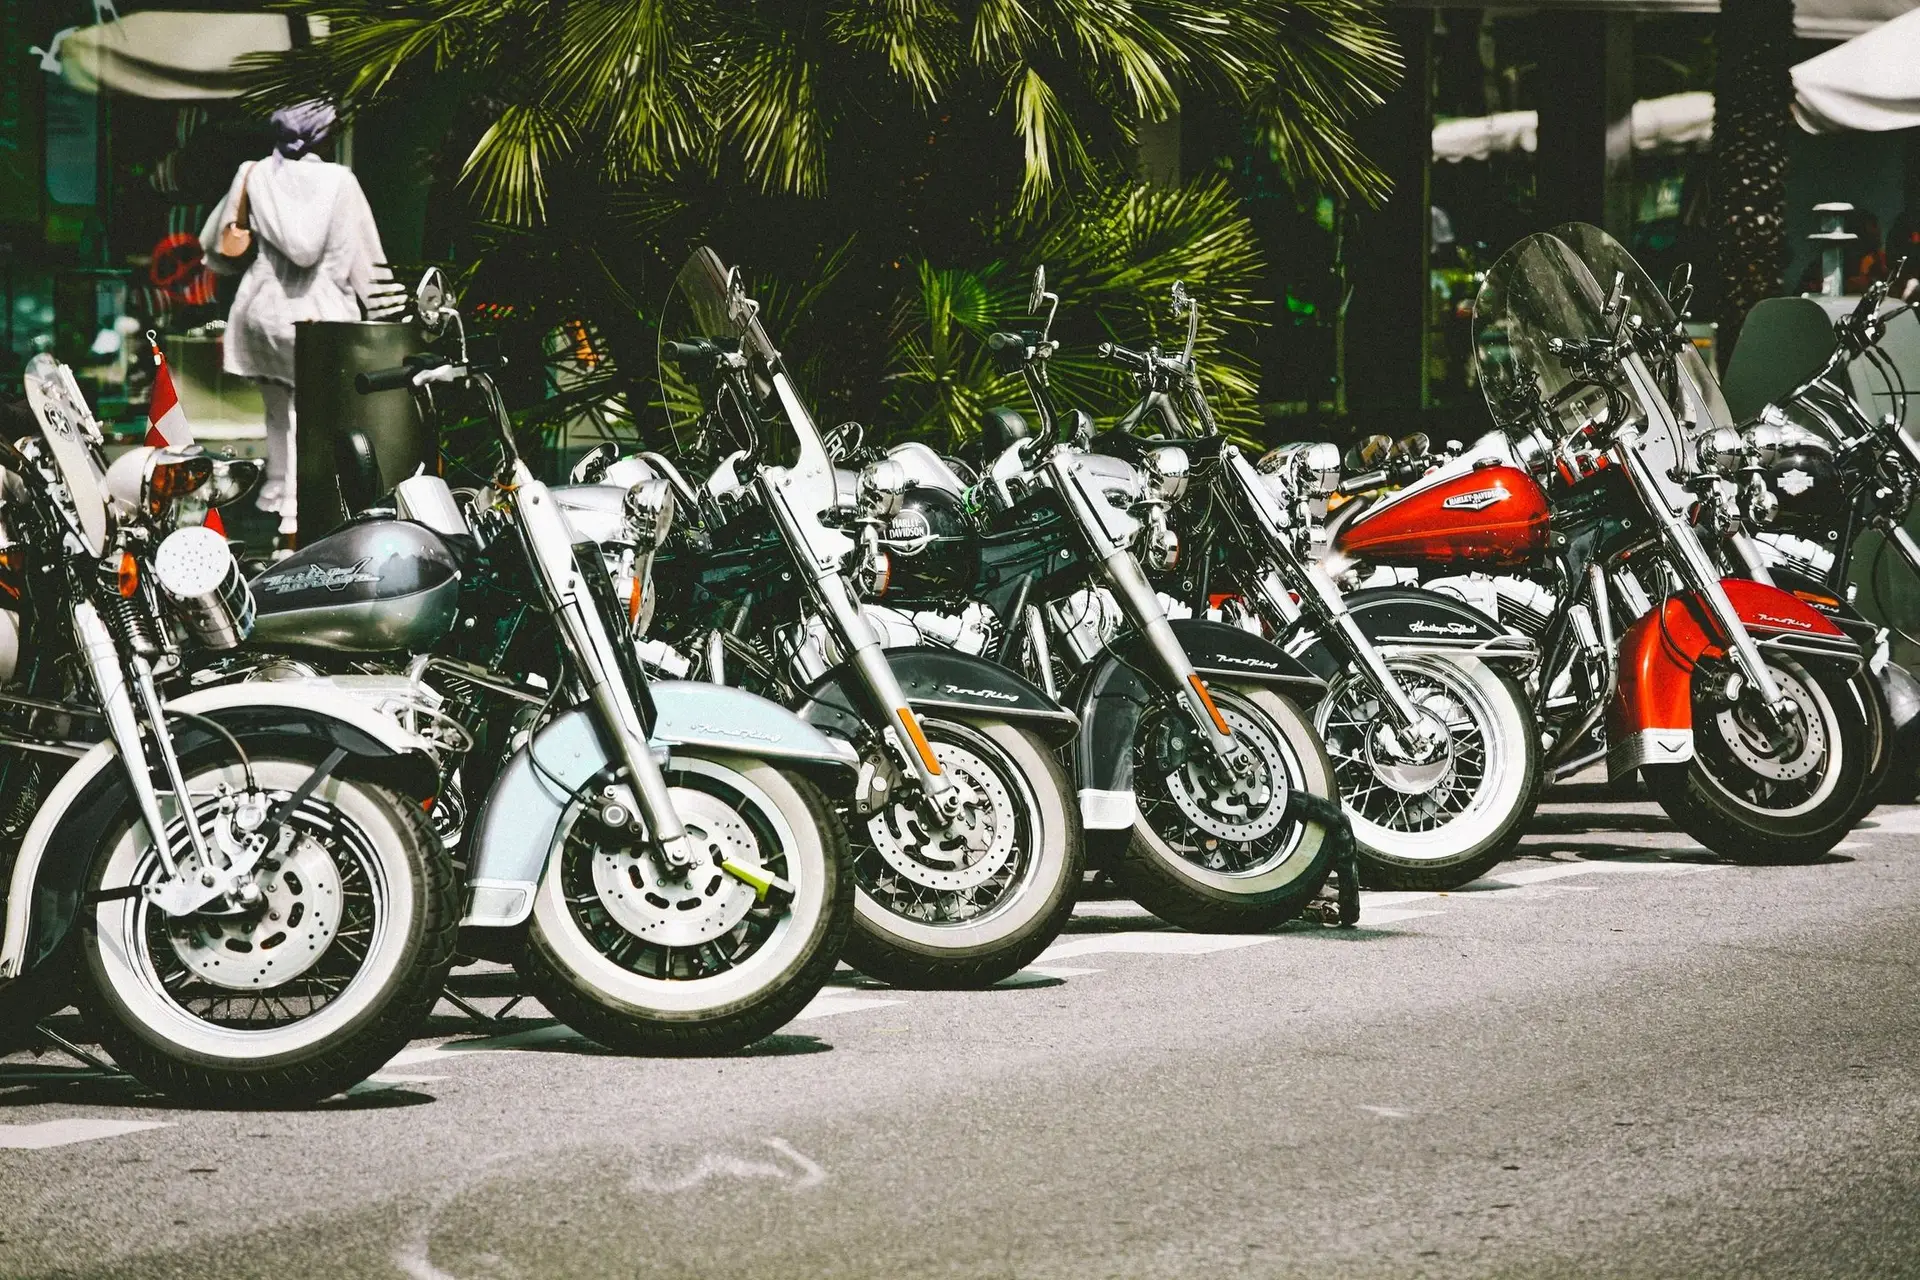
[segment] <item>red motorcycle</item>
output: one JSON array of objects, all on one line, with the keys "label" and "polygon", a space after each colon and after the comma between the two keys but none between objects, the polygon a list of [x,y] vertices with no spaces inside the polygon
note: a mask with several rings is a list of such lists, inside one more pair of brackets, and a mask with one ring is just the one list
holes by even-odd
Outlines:
[{"label": "red motorcycle", "polygon": [[1562,776],[1604,755],[1614,780],[1640,772],[1655,798],[1687,833],[1727,859],[1746,862],[1793,862],[1823,855],[1850,829],[1874,753],[1869,713],[1854,679],[1864,659],[1857,643],[1825,616],[1785,590],[1722,575],[1701,524],[1725,518],[1715,499],[1719,475],[1696,456],[1698,435],[1710,439],[1718,390],[1660,294],[1623,248],[1595,228],[1579,225],[1529,237],[1506,254],[1488,274],[1475,304],[1476,366],[1497,431],[1438,467],[1412,450],[1380,472],[1348,481],[1346,491],[1376,490],[1340,506],[1328,523],[1330,572],[1362,576],[1377,568],[1412,569],[1426,586],[1456,593],[1539,643],[1544,659],[1532,682],[1550,776]]}]

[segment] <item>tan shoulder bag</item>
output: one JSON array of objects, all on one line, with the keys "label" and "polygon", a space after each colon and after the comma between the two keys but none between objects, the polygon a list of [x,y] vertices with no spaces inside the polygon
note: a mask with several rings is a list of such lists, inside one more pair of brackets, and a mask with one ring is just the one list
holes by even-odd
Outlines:
[{"label": "tan shoulder bag", "polygon": [[242,179],[234,217],[221,227],[218,243],[218,251],[225,257],[237,259],[247,256],[253,249],[253,235],[250,225],[247,183],[250,178],[252,165],[250,163]]}]

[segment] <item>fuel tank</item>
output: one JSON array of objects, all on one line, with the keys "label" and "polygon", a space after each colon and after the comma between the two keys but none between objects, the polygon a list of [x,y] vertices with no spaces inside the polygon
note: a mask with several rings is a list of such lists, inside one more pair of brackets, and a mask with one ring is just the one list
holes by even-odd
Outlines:
[{"label": "fuel tank", "polygon": [[425,652],[439,643],[451,629],[459,612],[460,576],[456,555],[437,534],[421,525],[396,519],[372,519],[346,526],[276,564],[252,581],[257,610],[251,643],[271,648],[316,649],[362,653]]},{"label": "fuel tank", "polygon": [[1434,566],[1513,568],[1535,562],[1547,548],[1549,512],[1546,494],[1528,473],[1504,464],[1490,465],[1447,464],[1395,493],[1380,497],[1335,530],[1331,550],[1374,565],[1423,567]]}]

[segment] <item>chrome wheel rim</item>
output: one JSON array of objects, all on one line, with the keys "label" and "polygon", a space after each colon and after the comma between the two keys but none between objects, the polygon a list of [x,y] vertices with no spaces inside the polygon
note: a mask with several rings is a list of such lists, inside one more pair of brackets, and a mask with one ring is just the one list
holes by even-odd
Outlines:
[{"label": "chrome wheel rim", "polygon": [[1135,742],[1135,787],[1140,816],[1174,855],[1203,871],[1233,879],[1262,877],[1287,861],[1303,837],[1303,824],[1285,820],[1291,791],[1304,784],[1304,776],[1275,726],[1236,695],[1216,687],[1211,695],[1229,726],[1255,761],[1252,779],[1227,777],[1181,706],[1162,698],[1148,711]]},{"label": "chrome wheel rim", "polygon": [[1839,735],[1837,717],[1823,687],[1800,672],[1769,663],[1769,669],[1784,695],[1794,703],[1785,751],[1773,751],[1749,711],[1737,706],[1720,708],[1696,719],[1696,758],[1707,781],[1728,800],[1768,820],[1799,816],[1815,809],[1830,798],[1842,770],[1844,746]]},{"label": "chrome wheel rim", "polygon": [[1404,769],[1379,742],[1379,727],[1388,713],[1366,682],[1350,674],[1342,678],[1315,709],[1315,724],[1329,752],[1342,801],[1361,846],[1398,862],[1443,862],[1473,849],[1495,834],[1507,815],[1510,798],[1502,784],[1519,765],[1511,745],[1495,730],[1500,716],[1485,691],[1466,671],[1444,660],[1399,660],[1388,665],[1412,702],[1445,728],[1446,740],[1434,763]]}]

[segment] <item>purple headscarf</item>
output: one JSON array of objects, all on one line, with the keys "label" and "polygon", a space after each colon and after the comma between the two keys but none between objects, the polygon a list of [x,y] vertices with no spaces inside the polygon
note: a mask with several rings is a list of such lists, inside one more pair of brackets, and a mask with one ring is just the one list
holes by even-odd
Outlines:
[{"label": "purple headscarf", "polygon": [[336,110],[329,102],[315,99],[273,112],[271,120],[280,135],[275,147],[278,154],[289,159],[299,159],[319,146],[328,138],[336,122]]}]

